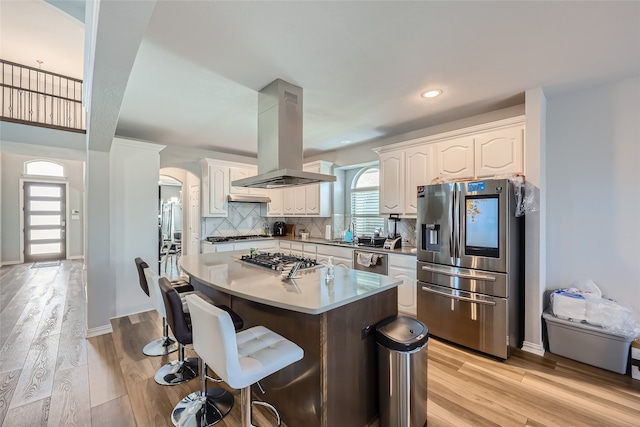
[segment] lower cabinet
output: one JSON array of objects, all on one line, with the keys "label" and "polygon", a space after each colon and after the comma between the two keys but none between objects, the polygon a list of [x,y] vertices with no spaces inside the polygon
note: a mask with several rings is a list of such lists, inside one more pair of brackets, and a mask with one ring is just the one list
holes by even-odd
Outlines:
[{"label": "lower cabinet", "polygon": [[416,258],[412,256],[400,255],[394,255],[390,254],[389,259],[388,276],[393,278],[402,279],[403,283],[398,288],[398,312],[409,315],[416,317],[417,313]]},{"label": "lower cabinet", "polygon": [[248,252],[252,247],[262,251],[275,252],[278,246],[278,242],[275,240],[255,240],[254,241],[238,242],[220,243],[212,244],[202,242],[202,253],[214,253],[227,252],[237,250],[245,250]]},{"label": "lower cabinet", "polygon": [[352,269],[353,267],[353,251],[352,249],[333,246],[325,245],[317,245],[317,259],[318,263],[322,264],[326,264],[328,261],[328,259],[331,255],[333,258],[333,262],[334,266]]}]

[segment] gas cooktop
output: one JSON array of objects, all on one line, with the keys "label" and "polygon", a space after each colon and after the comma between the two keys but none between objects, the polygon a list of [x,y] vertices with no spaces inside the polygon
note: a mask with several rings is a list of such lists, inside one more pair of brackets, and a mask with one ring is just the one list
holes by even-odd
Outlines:
[{"label": "gas cooktop", "polygon": [[240,241],[253,240],[264,240],[273,239],[273,237],[262,235],[240,235],[236,236],[210,236],[205,239],[211,243],[219,243]]},{"label": "gas cooktop", "polygon": [[257,252],[250,255],[242,255],[240,261],[277,272],[280,272],[288,268],[297,263],[300,263],[299,270],[313,268],[318,266],[317,260],[281,253],[275,253]]}]

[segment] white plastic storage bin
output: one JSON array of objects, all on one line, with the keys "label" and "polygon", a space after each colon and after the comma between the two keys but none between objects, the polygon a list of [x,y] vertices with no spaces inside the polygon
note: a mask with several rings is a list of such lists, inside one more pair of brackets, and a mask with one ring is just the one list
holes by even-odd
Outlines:
[{"label": "white plastic storage bin", "polygon": [[632,342],[631,353],[631,374],[634,379],[640,380],[640,338]]},{"label": "white plastic storage bin", "polygon": [[633,339],[616,335],[600,327],[558,318],[550,313],[546,312],[542,314],[547,326],[549,350],[552,353],[621,374],[626,374],[630,345]]}]

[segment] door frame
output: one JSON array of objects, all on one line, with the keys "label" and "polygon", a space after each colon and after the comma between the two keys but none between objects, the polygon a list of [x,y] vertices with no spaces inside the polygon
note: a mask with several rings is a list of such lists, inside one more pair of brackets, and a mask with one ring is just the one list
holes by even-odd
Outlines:
[{"label": "door frame", "polygon": [[24,182],[37,183],[64,184],[65,188],[65,211],[64,215],[65,219],[65,259],[69,259],[70,244],[69,243],[69,232],[68,234],[70,217],[69,200],[69,181],[65,179],[58,179],[26,178],[20,178],[19,183],[19,214],[20,219],[19,223],[20,227],[20,248],[19,252],[20,256],[20,263],[24,263],[25,234],[24,213]]}]

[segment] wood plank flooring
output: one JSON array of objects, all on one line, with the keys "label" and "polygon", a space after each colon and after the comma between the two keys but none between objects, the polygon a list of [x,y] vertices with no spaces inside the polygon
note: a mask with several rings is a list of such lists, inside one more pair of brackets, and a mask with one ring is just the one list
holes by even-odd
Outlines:
[{"label": "wood plank flooring", "polygon": [[[108,426],[171,426],[170,411],[182,397],[199,388],[198,379],[179,386],[167,387],[156,384],[152,376],[160,366],[177,357],[177,353],[164,357],[145,357],[141,350],[146,343],[160,336],[163,330],[158,315],[152,311],[112,320],[113,333],[89,339],[84,338],[85,315],[82,262],[65,260],[60,266],[32,269],[30,264],[1,267],[0,272],[0,425],[9,427]],[[428,427],[469,426],[640,426],[640,381],[551,354],[541,357],[519,351],[504,363],[438,340],[431,337],[428,347]],[[257,407],[253,422],[262,427],[274,425],[274,420],[267,410]],[[224,427],[240,427],[240,411],[237,399],[234,409],[218,426]],[[238,400],[240,393],[232,391]]]}]

